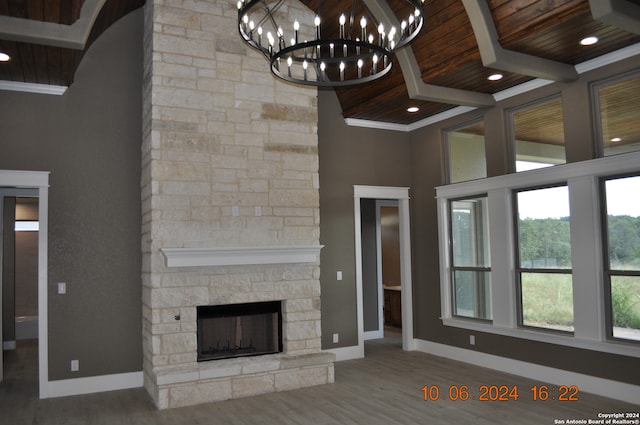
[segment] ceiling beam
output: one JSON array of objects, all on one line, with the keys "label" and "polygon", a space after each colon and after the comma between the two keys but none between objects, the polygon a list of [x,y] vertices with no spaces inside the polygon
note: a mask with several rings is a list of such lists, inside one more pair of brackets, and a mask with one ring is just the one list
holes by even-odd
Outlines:
[{"label": "ceiling beam", "polygon": [[567,82],[577,80],[578,74],[574,66],[568,64],[504,49],[499,42],[499,37],[488,5],[485,0],[462,0],[464,6],[470,20],[479,49],[483,65],[489,68],[516,73],[522,75],[562,82]]},{"label": "ceiling beam", "polygon": [[594,20],[602,22],[609,25],[614,26],[630,33],[640,34],[640,6],[625,0],[589,0],[590,9]]},{"label": "ceiling beam", "polygon": [[[396,51],[396,56],[400,65],[407,88],[409,96],[412,99],[458,105],[476,107],[486,107],[495,105],[495,100],[492,95],[483,93],[427,84],[422,80],[421,72],[414,54],[409,45]],[[400,25],[394,13],[385,0],[363,0],[368,8],[378,21],[385,21],[399,29]]]},{"label": "ceiling beam", "polygon": [[94,24],[96,18],[107,0],[85,0],[80,13],[80,17],[71,25],[66,25],[6,16],[0,16],[0,39],[73,49],[78,50],[84,50],[85,46]]},{"label": "ceiling beam", "polygon": [[434,85],[424,83],[421,77],[421,72],[414,54],[410,48],[403,48],[396,52],[396,56],[400,65],[410,98],[418,100],[438,102],[463,106],[486,107],[495,105],[495,100],[493,96],[489,94]]}]

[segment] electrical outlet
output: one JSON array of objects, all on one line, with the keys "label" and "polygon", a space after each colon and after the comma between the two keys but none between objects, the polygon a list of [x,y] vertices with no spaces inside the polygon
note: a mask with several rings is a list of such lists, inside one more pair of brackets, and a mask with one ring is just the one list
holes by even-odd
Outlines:
[{"label": "electrical outlet", "polygon": [[334,333],[333,336],[333,343],[338,343],[339,341],[339,335],[338,333]]},{"label": "electrical outlet", "polygon": [[475,345],[475,335],[469,335],[469,341],[470,345]]},{"label": "electrical outlet", "polygon": [[74,372],[79,371],[79,360],[71,360],[71,371]]}]

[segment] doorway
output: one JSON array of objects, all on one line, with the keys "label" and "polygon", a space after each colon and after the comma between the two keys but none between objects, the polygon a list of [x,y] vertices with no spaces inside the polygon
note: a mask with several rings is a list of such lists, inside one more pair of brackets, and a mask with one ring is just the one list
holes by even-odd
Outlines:
[{"label": "doorway", "polygon": [[[386,200],[378,204],[388,203],[397,206],[398,231],[399,239],[399,270],[400,278],[399,285],[393,285],[400,295],[402,331],[402,350],[415,350],[415,341],[413,337],[413,322],[412,297],[409,203],[408,188],[369,186],[354,186],[354,209],[356,264],[356,280],[358,327],[358,350],[364,358],[364,339],[384,336],[384,324],[379,325],[384,316],[381,307],[384,303],[383,284],[377,285],[379,276],[376,280],[377,312],[376,316],[378,323],[377,330],[365,332],[365,311],[364,276],[365,270],[363,266],[363,238],[362,215],[362,200]],[[367,298],[372,298],[369,292]]]},{"label": "doorway", "polygon": [[[4,295],[9,290],[0,290],[0,329],[4,328],[3,317],[8,317],[3,311],[3,305],[11,305],[14,331],[13,338],[6,341],[9,347],[17,341],[15,330],[15,308],[30,313],[23,316],[34,316],[22,320],[30,323],[20,324],[19,336],[26,339],[37,335],[38,347],[35,357],[37,357],[37,378],[33,377],[37,383],[40,398],[48,397],[48,385],[47,288],[48,190],[49,180],[49,172],[42,172],[0,170],[0,235],[3,235],[0,247],[0,276],[4,275],[3,265],[4,255],[8,255],[8,250],[4,248],[6,231],[15,236],[19,232],[33,232],[33,230],[15,230],[16,215],[25,213],[15,209],[15,204],[18,199],[21,206],[28,206],[31,216],[35,215],[38,219],[38,232],[19,236],[19,243],[29,245],[27,251],[31,250],[30,258],[22,258],[27,263],[20,263],[19,267],[34,268],[28,273],[35,274],[27,279],[36,279],[37,287],[19,288],[21,303],[18,307],[12,299],[10,304]],[[12,206],[10,201],[6,211],[14,211],[14,217],[9,225],[5,219],[5,198],[15,199]],[[0,358],[0,383],[4,378],[3,354]],[[31,227],[35,223],[22,223],[21,229]],[[27,219],[18,221],[31,222],[36,221]],[[36,297],[33,304],[27,300]],[[30,320],[37,316],[37,321]],[[3,349],[5,340],[3,335]]]},{"label": "doorway", "polygon": [[386,333],[391,332],[396,335],[402,331],[401,302],[400,243],[399,214],[398,200],[361,199],[362,257],[363,279],[364,335],[365,340],[384,338]]},{"label": "doorway", "polygon": [[37,190],[33,189],[10,190],[14,196],[7,196],[8,192],[5,188],[3,197],[2,228],[2,295],[3,377],[20,383],[20,388],[24,390],[27,397],[35,396],[38,391],[38,266],[38,248],[39,230]]}]

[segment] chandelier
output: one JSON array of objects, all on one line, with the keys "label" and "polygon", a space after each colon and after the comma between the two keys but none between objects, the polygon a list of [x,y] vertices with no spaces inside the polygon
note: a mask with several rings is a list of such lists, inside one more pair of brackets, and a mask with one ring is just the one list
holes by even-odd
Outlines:
[{"label": "chandelier", "polygon": [[[280,79],[298,84],[329,87],[354,85],[372,81],[387,75],[392,68],[394,51],[412,41],[419,33],[424,23],[423,10],[423,0],[402,0],[405,15],[393,22],[382,23],[376,20],[363,1],[353,0],[350,10],[324,22],[321,13],[336,13],[329,10],[318,10],[314,20],[303,25],[299,20],[290,19],[292,8],[282,7],[285,0],[238,0],[238,28],[242,39],[253,48],[261,52],[270,63],[271,72]],[[284,19],[288,20],[286,26],[279,23]]]}]

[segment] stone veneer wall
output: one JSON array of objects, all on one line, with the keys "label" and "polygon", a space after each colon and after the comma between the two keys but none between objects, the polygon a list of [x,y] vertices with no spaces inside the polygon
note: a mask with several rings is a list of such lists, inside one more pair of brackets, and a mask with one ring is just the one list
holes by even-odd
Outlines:
[{"label": "stone veneer wall", "polygon": [[[246,46],[238,36],[236,3],[228,0],[147,0],[145,7],[142,173],[143,250],[143,345],[145,386],[159,408],[173,407],[333,382],[332,356],[321,352],[319,263],[231,266],[167,267],[161,248],[319,245],[319,218],[316,90],[285,84],[271,77],[266,60]],[[196,363],[196,305],[283,300],[284,354]],[[301,16],[311,13],[302,7],[283,11]]]}]

